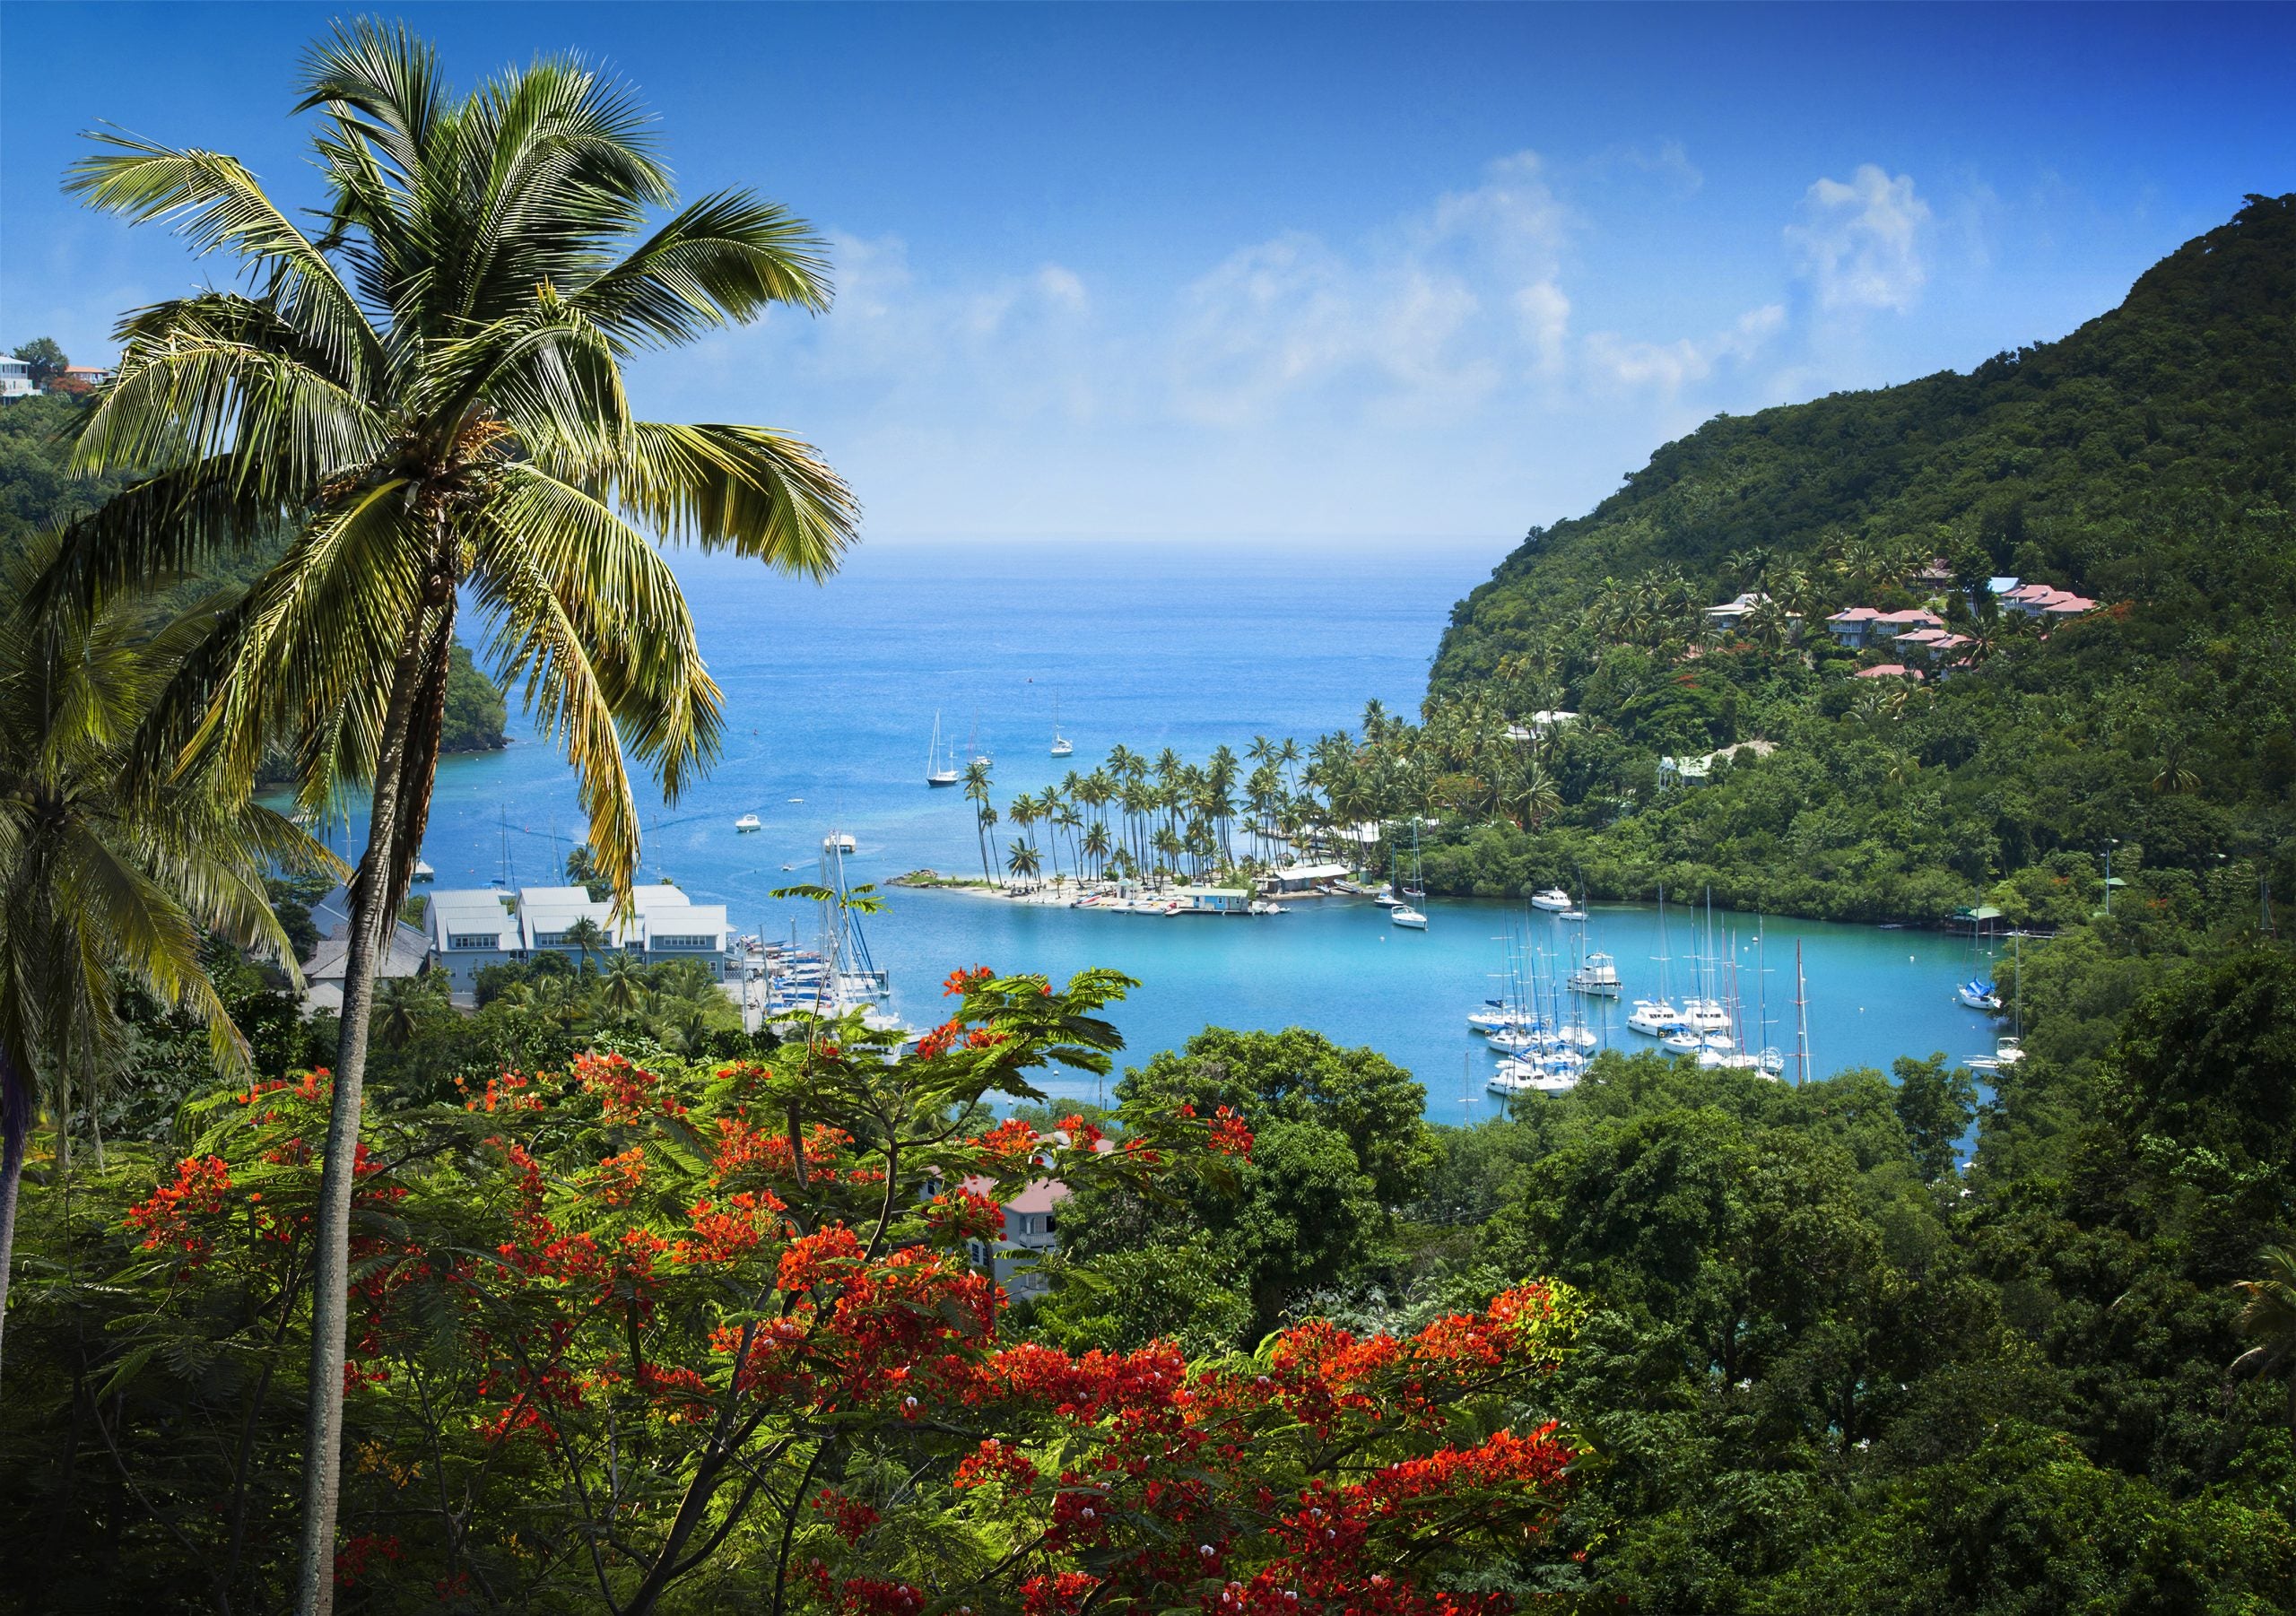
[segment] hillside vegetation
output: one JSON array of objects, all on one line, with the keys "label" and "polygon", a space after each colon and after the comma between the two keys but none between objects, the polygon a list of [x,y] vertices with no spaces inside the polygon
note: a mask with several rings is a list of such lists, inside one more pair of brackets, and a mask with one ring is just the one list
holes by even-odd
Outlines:
[{"label": "hillside vegetation", "polygon": [[[1974,369],[1712,421],[1661,451],[1589,515],[1533,533],[1456,612],[1436,661],[1421,725],[1370,716],[1353,746],[1368,766],[1409,765],[1437,810],[1487,795],[1484,812],[1448,814],[1426,870],[1432,890],[1501,895],[1559,879],[1615,898],[1706,884],[1732,903],[1841,917],[1939,917],[1986,893],[2021,918],[2060,921],[2086,914],[2101,894],[2101,854],[2112,845],[2115,875],[2182,892],[2224,877],[2252,894],[2266,873],[2296,874],[2296,196],[2250,197],[2237,216],[2147,271],[2121,305],[2060,341],[1998,355]],[[1927,604],[1971,640],[1971,665],[1930,684],[1854,677],[1862,658],[1829,644],[1822,621],[1850,604],[1895,609]],[[1995,609],[1983,580],[2005,573],[2074,591],[2102,603],[2094,614],[2044,630]],[[1700,754],[1751,737],[1777,744],[1766,758],[1737,753],[1702,788],[1662,789],[1659,757]],[[1709,632],[1700,611],[1746,588],[1777,603],[1725,637]],[[1582,717],[1510,752],[1492,741],[1508,720],[1556,708]]]}]

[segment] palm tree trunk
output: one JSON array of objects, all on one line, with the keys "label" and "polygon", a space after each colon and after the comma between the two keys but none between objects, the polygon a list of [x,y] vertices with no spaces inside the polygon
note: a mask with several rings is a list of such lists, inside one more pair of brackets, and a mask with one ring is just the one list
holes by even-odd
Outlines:
[{"label": "palm tree trunk", "polygon": [[13,1241],[23,1162],[30,1129],[32,1091],[28,1073],[21,1073],[4,1051],[0,1051],[0,1342],[4,1340],[4,1327],[13,1257]]},{"label": "palm tree trunk", "polygon": [[377,963],[385,956],[395,918],[396,893],[412,865],[404,858],[404,788],[411,785],[410,752],[434,646],[440,663],[451,640],[451,586],[410,627],[395,667],[374,784],[369,837],[356,878],[337,1056],[315,1231],[311,1357],[308,1386],[302,1510],[295,1601],[298,1616],[328,1616],[333,1607],[335,1524],[339,1500],[347,1334],[350,1214]]}]

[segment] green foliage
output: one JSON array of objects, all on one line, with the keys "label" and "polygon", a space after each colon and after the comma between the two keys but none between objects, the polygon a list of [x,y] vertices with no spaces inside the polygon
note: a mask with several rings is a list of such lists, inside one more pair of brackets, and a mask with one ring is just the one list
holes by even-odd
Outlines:
[{"label": "green foliage", "polygon": [[64,372],[69,364],[68,357],[52,337],[40,336],[20,345],[13,351],[12,357],[30,363],[33,386],[43,387]]},{"label": "green foliage", "polygon": [[[1227,1111],[1248,1118],[1257,1139],[1253,1155],[1232,1186],[1204,1186],[1153,1202],[1125,1191],[1078,1194],[1062,1214],[1063,1245],[1092,1269],[1113,1254],[1192,1246],[1201,1237],[1217,1283],[1248,1298],[1251,1339],[1275,1328],[1310,1291],[1343,1281],[1378,1255],[1391,1233],[1391,1209],[1419,1197],[1436,1159],[1435,1132],[1422,1118],[1425,1090],[1410,1074],[1369,1048],[1344,1049],[1301,1028],[1269,1033],[1209,1028],[1178,1052],[1163,1051],[1118,1083],[1118,1116],[1127,1122],[1187,1111],[1204,1117]],[[1231,1316],[1221,1308],[1206,1315],[1207,1323]]]},{"label": "green foliage", "polygon": [[506,744],[507,705],[502,687],[475,668],[469,648],[458,642],[452,647],[439,750],[448,753],[498,750]]},{"label": "green foliage", "polygon": [[[1345,748],[1355,780],[1326,782],[1366,814],[1439,813],[1423,858],[1431,891],[1512,896],[1559,880],[1610,898],[1709,886],[1732,906],[1838,918],[1942,918],[1983,894],[2018,923],[2056,926],[2083,920],[2100,893],[2074,869],[2119,838],[2114,870],[2207,876],[2220,856],[2261,857],[2284,888],[2296,886],[2296,405],[2286,371],[2286,333],[2296,321],[2296,196],[2251,198],[2237,217],[2148,270],[2120,307],[2063,339],[1902,386],[1713,421],[1664,449],[1590,515],[1535,533],[1454,613],[1419,726],[1366,726]],[[1822,618],[1856,604],[1939,608],[1978,662],[1928,689],[1848,678],[1863,658],[1828,644]],[[1990,573],[2043,580],[2104,602],[2108,609],[2043,630],[1973,590]],[[1665,788],[1657,760],[1759,737],[1778,746],[1767,758],[1738,754],[1701,787]],[[1778,606],[1718,636],[1698,609],[1744,587],[1770,593]],[[1554,707],[1579,713],[1576,724],[1510,742],[1506,723]],[[1522,784],[1534,768],[1560,786],[1559,812],[1526,812]],[[1948,580],[1915,577],[1942,559]]]}]

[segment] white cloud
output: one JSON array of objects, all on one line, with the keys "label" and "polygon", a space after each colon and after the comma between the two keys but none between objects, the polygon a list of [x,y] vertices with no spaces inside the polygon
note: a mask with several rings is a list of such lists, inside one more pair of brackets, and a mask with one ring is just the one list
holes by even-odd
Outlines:
[{"label": "white cloud", "polygon": [[1890,309],[1904,313],[1917,301],[1926,278],[1920,241],[1932,215],[1928,204],[1918,196],[1910,176],[1890,177],[1881,167],[1861,164],[1848,183],[1821,178],[1805,195],[1802,221],[1787,228],[1786,237],[1800,254],[1799,270],[1815,287],[1820,306],[1827,309]]},{"label": "white cloud", "polygon": [[1690,383],[1707,379],[1722,363],[1750,361],[1787,323],[1783,306],[1769,304],[1746,312],[1730,327],[1700,341],[1686,338],[1665,343],[1627,340],[1607,332],[1590,333],[1584,344],[1589,365],[1596,376],[1624,388],[1653,387],[1669,395]]},{"label": "white cloud", "polygon": [[1263,419],[1290,404],[1319,410],[1330,408],[1346,383],[1346,410],[1371,418],[1442,419],[1470,410],[1521,365],[1506,362],[1509,349],[1527,348],[1533,365],[1552,365],[1570,306],[1555,282],[1571,216],[1548,184],[1536,154],[1525,152],[1490,164],[1481,186],[1446,194],[1352,253],[1309,234],[1292,232],[1239,249],[1184,290],[1170,344],[1173,406],[1186,420],[1233,429]]}]

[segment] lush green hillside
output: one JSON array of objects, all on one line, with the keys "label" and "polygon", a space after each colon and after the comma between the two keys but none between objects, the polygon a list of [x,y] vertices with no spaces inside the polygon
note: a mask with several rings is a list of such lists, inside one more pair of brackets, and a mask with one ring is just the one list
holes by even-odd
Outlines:
[{"label": "lush green hillside", "polygon": [[[1417,759],[1427,779],[1527,770],[1552,782],[1552,799],[1518,809],[1519,785],[1490,781],[1502,814],[1454,815],[1428,870],[1439,889],[1509,892],[1581,872],[1599,893],[1706,884],[1736,901],[1825,916],[1941,915],[1985,890],[2039,919],[2083,913],[2101,891],[2092,861],[2116,838],[2115,874],[2193,882],[2257,858],[2296,874],[2296,196],[2262,198],[2147,272],[2122,305],[2061,340],[1901,386],[1715,421],[1663,450],[1590,515],[1537,531],[1457,610],[1435,665],[1424,725],[1371,730],[1358,745]],[[1825,644],[1819,620],[1849,604],[1900,608],[1927,602],[1973,639],[1977,665],[1924,690],[1853,677],[1860,659]],[[2104,609],[2043,635],[1969,591],[1989,574],[2014,574],[2097,598]],[[1526,760],[1493,760],[1477,728],[1547,707],[1583,715]],[[1661,789],[1657,760],[1757,737],[1778,743],[1765,760],[1739,756],[1703,789]],[[1744,588],[1771,594],[1779,610],[1728,637],[1708,633],[1698,611]],[[1918,576],[1938,558],[1953,582]]]},{"label": "lush green hillside", "polygon": [[[68,397],[42,395],[0,404],[0,556],[30,534],[93,511],[126,482],[123,477],[76,478],[68,474],[68,442],[83,402]],[[476,669],[466,648],[457,646],[449,681],[444,747],[448,752],[494,750],[505,744],[506,704],[501,688]]]}]

